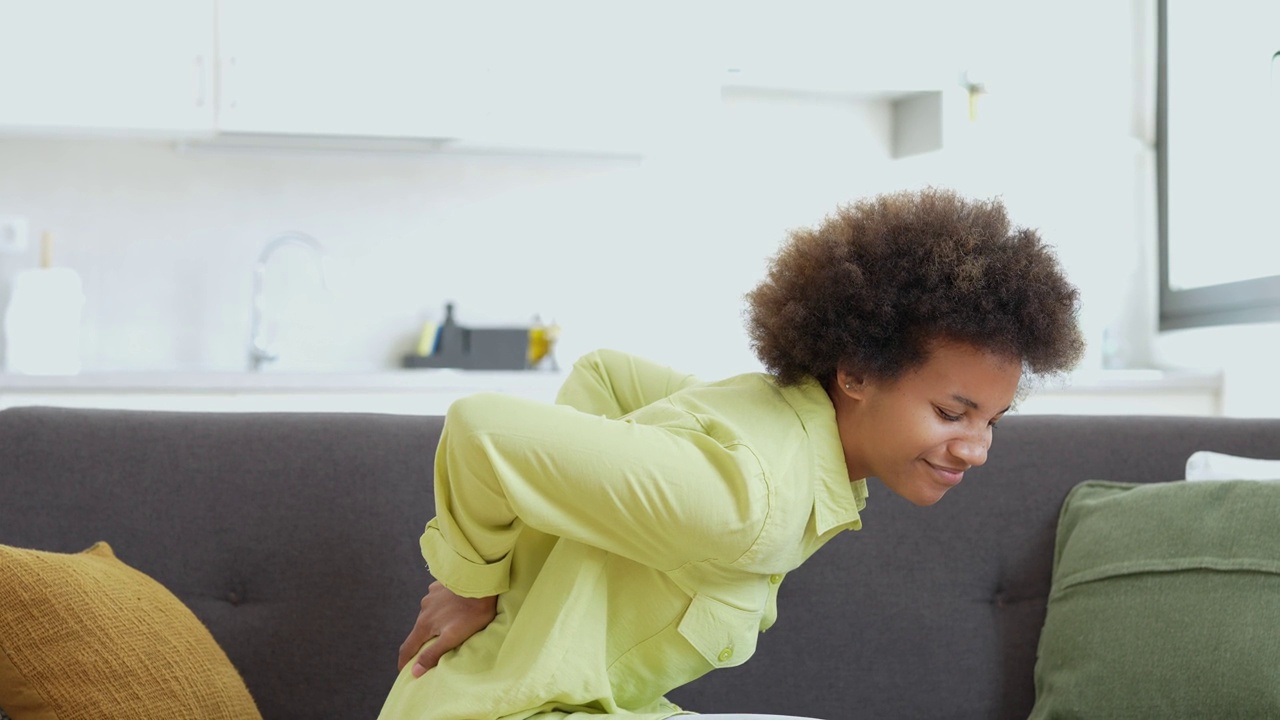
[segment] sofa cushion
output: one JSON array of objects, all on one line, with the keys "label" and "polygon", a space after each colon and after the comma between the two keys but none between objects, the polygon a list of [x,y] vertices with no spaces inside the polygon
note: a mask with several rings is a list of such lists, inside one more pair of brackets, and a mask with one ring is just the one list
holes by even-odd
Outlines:
[{"label": "sofa cushion", "polygon": [[101,541],[81,553],[67,554],[0,546],[0,705],[16,720],[67,720],[95,718],[248,719],[261,717],[238,672],[199,619],[161,584],[117,559],[108,544]]},{"label": "sofa cushion", "polygon": [[1274,631],[1280,620],[1280,484],[1243,481],[1172,482],[1143,485],[1090,481],[1074,487],[1063,505],[1057,530],[1051,593],[1035,666],[1036,703],[1031,718],[1082,717],[1168,718],[1189,717],[1280,717],[1280,637]]},{"label": "sofa cushion", "polygon": [[1211,451],[1197,451],[1187,459],[1185,479],[1194,481],[1205,480],[1240,480],[1273,481],[1280,480],[1280,460],[1272,460],[1243,457]]}]

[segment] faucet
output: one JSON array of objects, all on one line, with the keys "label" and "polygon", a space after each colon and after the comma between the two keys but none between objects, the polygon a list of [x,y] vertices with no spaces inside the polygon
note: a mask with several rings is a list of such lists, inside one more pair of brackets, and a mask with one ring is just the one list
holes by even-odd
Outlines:
[{"label": "faucet", "polygon": [[300,232],[286,232],[270,240],[265,246],[254,265],[251,326],[250,330],[249,367],[251,371],[259,371],[264,363],[278,360],[278,355],[269,348],[262,338],[263,288],[268,262],[277,250],[287,245],[296,245],[308,249],[315,258],[319,268],[322,289],[328,289],[325,270],[325,249],[315,238]]}]

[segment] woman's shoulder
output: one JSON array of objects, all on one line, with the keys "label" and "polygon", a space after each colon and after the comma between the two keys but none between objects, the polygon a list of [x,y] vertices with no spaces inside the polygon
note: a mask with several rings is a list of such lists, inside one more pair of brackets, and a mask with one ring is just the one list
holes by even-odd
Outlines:
[{"label": "woman's shoulder", "polygon": [[736,375],[713,381],[707,381],[685,388],[671,396],[672,403],[698,414],[730,420],[763,419],[771,421],[786,420],[789,413],[789,404],[772,376],[765,373],[754,372]]},{"label": "woman's shoulder", "polygon": [[702,383],[673,394],[668,400],[670,409],[681,413],[694,420],[705,433],[724,445],[745,445],[758,455],[775,457],[777,448],[797,448],[806,445],[805,419],[797,409],[792,389],[781,387],[772,376],[765,373],[745,373],[715,381]]}]

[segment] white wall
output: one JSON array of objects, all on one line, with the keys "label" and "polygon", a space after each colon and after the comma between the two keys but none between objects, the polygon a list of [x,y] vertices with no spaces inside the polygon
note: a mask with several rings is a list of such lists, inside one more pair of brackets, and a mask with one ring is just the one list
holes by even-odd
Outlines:
[{"label": "white wall", "polygon": [[[645,161],[528,157],[175,150],[165,143],[128,140],[0,138],[0,213],[27,216],[34,236],[47,229],[55,236],[55,261],[82,273],[87,296],[84,370],[238,370],[244,366],[250,313],[251,268],[262,246],[276,233],[295,229],[315,236],[331,250],[337,267],[328,301],[313,293],[309,258],[297,251],[282,251],[273,261],[267,283],[320,302],[324,314],[300,313],[279,368],[368,369],[394,366],[426,318],[454,300],[459,321],[468,325],[528,323],[535,312],[562,325],[561,360],[601,345],[629,348],[709,376],[755,369],[740,320],[741,295],[753,285],[787,227],[815,221],[839,201],[886,188],[889,122],[888,106],[815,99],[755,99],[750,95],[726,100],[714,134],[699,136],[697,127]],[[38,261],[35,242],[23,257],[0,256],[0,284]]]}]

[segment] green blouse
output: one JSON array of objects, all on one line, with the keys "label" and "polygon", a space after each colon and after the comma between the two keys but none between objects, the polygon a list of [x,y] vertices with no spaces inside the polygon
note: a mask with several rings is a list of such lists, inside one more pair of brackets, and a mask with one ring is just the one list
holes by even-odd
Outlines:
[{"label": "green blouse", "polygon": [[433,576],[460,596],[499,596],[497,618],[417,680],[404,668],[384,704],[380,720],[516,720],[616,713],[653,720],[682,713],[662,695],[716,668],[740,665],[754,653],[757,636],[776,619],[776,594],[782,578],[841,530],[859,530],[867,493],[865,479],[850,483],[830,399],[816,380],[785,388],[758,372],[710,384],[626,354],[599,350],[578,360],[553,405],[497,394],[481,394],[458,400],[449,407],[435,462],[436,517],[427,524],[420,546]]}]

